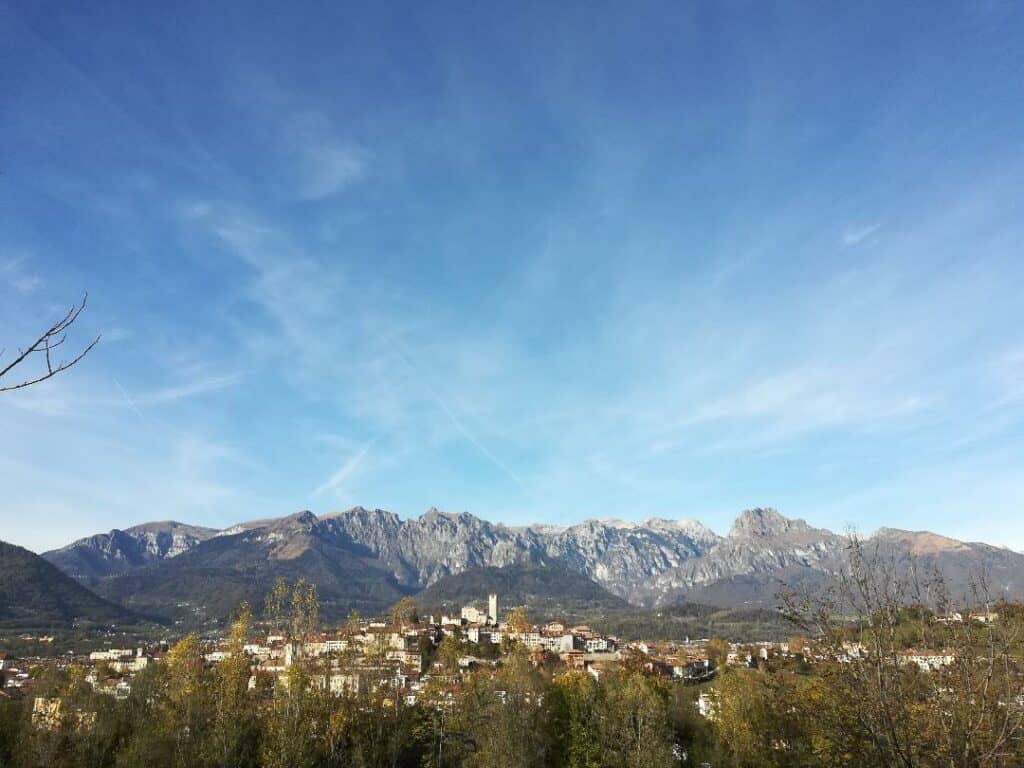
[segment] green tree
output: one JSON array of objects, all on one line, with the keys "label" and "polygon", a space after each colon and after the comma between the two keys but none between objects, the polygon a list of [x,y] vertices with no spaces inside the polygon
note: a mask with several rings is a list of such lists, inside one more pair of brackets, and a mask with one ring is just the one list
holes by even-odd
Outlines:
[{"label": "green tree", "polygon": [[262,737],[260,753],[260,765],[264,768],[314,768],[318,762],[317,735],[322,719],[316,716],[321,709],[318,699],[323,695],[312,689],[312,681],[303,664],[299,663],[288,667],[284,676],[275,687],[272,700],[264,710],[261,723]]},{"label": "green tree", "polygon": [[656,680],[634,672],[623,672],[606,676],[602,681],[603,695],[599,698],[597,711],[600,724],[597,735],[603,765],[630,768],[672,766],[677,764],[667,708],[668,694],[664,686]]},{"label": "green tree", "polygon": [[721,674],[716,682],[717,709],[714,725],[722,751],[721,763],[732,768],[786,768],[814,764],[805,705],[808,700],[797,686],[798,679],[790,674],[781,675],[740,669],[728,669]]},{"label": "green tree", "polygon": [[4,700],[0,697],[0,766],[6,766],[13,765],[17,747],[23,740],[22,734],[27,731],[28,725],[22,708],[18,706],[19,702]]},{"label": "green tree", "polygon": [[551,749],[548,737],[549,733],[547,712],[544,706],[546,687],[545,682],[533,665],[526,649],[518,647],[505,657],[496,674],[491,677],[486,671],[473,675],[473,681],[482,693],[482,702],[472,710],[464,708],[467,717],[473,717],[468,728],[475,736],[476,748],[464,763],[469,768],[528,768],[545,765]]},{"label": "green tree", "polygon": [[595,736],[599,727],[597,707],[598,685],[590,675],[582,672],[571,672],[554,680],[551,692],[551,714],[557,759],[556,763],[567,768],[597,768],[601,765],[599,743]]},{"label": "green tree", "polygon": [[171,764],[177,766],[195,766],[200,760],[204,738],[208,730],[212,713],[209,687],[204,682],[204,663],[201,641],[195,633],[186,636],[171,648],[167,657],[167,668],[165,705],[157,723],[167,731],[171,745]]},{"label": "green tree", "polygon": [[248,691],[251,672],[251,662],[244,649],[251,624],[251,612],[248,604],[243,602],[231,627],[227,644],[227,656],[215,667],[213,680],[214,694],[214,716],[210,741],[213,761],[222,768],[239,768],[255,765],[258,757],[258,724],[253,700]]}]

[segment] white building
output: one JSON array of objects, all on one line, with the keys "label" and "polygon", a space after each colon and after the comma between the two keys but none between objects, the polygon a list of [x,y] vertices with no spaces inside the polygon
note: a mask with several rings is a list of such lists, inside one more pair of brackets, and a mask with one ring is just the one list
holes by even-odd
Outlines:
[{"label": "white building", "polygon": [[461,611],[461,618],[468,623],[473,624],[482,624],[486,623],[488,618],[486,614],[473,606],[464,606]]},{"label": "white building", "polygon": [[899,657],[900,664],[906,665],[915,664],[923,671],[935,671],[943,667],[952,665],[955,661],[955,655],[950,651],[925,651],[912,650],[908,651],[900,652]]},{"label": "white building", "polygon": [[130,649],[111,649],[103,651],[95,651],[90,653],[90,661],[118,661],[124,658],[129,658],[135,655],[134,651]]}]

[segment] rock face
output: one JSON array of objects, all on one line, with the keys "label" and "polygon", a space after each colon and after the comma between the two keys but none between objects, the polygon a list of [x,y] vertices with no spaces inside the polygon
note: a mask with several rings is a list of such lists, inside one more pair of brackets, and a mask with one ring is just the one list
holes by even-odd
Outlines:
[{"label": "rock face", "polygon": [[107,533],[94,535],[77,541],[63,548],[45,553],[43,557],[67,574],[80,581],[88,583],[183,554],[215,534],[216,530],[169,521],[148,523],[123,530],[113,530]]},{"label": "rock face", "polygon": [[654,579],[643,601],[653,605],[671,604],[684,599],[699,602],[711,599],[728,604],[744,603],[762,605],[775,604],[775,594],[786,586],[807,586],[809,582],[822,581],[842,564],[846,539],[827,530],[814,528],[801,519],[787,519],[771,508],[758,508],[742,512],[726,536],[706,552],[676,568],[667,570]]},{"label": "rock face", "polygon": [[[763,507],[742,512],[724,537],[695,522],[652,519],[641,522],[590,520],[568,527],[544,525],[512,527],[491,523],[467,513],[451,514],[432,509],[417,518],[402,519],[389,511],[359,508],[320,517],[306,511],[284,518],[246,522],[220,532],[173,523],[157,523],[87,538],[44,556],[69,574],[137,610],[155,610],[167,602],[183,602],[194,606],[236,598],[254,602],[277,575],[314,580],[336,614],[353,607],[369,612],[405,594],[414,594],[452,577],[492,569],[519,569],[535,580],[537,568],[548,568],[539,576],[557,581],[557,572],[578,574],[615,596],[638,606],[659,607],[694,601],[723,606],[774,607],[780,590],[825,585],[845,562],[847,538]],[[973,575],[986,571],[995,596],[1024,595],[1024,555],[988,545],[960,542],[931,534],[881,529],[871,541],[902,557],[913,557],[946,575],[952,590],[962,592]]]},{"label": "rock face", "polygon": [[138,611],[196,625],[230,616],[240,603],[247,602],[258,612],[278,577],[292,583],[302,578],[317,586],[323,619],[330,621],[342,620],[352,608],[370,614],[391,605],[410,591],[392,578],[381,562],[350,543],[325,531],[312,513],[302,512],[284,518],[247,524],[237,532],[208,537],[181,555],[156,561],[149,565],[96,582],[95,589],[100,595]]},{"label": "rock face", "polygon": [[629,600],[639,594],[645,581],[710,550],[721,538],[695,521],[649,520],[643,523],[589,520],[571,527],[538,526],[514,528],[493,524],[465,513],[447,514],[432,509],[420,517],[402,521],[391,512],[358,508],[320,519],[323,530],[365,548],[368,553],[385,562],[397,580],[413,588],[424,588],[444,577],[479,567],[505,567],[518,564],[561,564],[592,579],[616,595]]}]

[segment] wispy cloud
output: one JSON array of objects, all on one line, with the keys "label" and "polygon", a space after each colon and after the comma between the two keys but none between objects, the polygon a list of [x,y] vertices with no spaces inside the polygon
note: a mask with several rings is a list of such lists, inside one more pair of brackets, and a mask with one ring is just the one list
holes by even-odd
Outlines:
[{"label": "wispy cloud", "polygon": [[12,279],[10,283],[14,289],[23,294],[30,294],[34,292],[42,285],[42,281],[38,276],[32,275],[26,275]]},{"label": "wispy cloud", "polygon": [[853,247],[859,245],[867,240],[879,230],[880,224],[872,224],[870,225],[855,227],[848,227],[843,233],[841,240],[844,247]]},{"label": "wispy cloud", "polygon": [[1017,404],[1024,403],[1024,346],[1006,351],[1000,355],[993,367],[992,374],[997,390],[996,399],[990,404],[989,409],[997,409]]},{"label": "wispy cloud", "polygon": [[130,399],[136,405],[158,405],[176,403],[231,387],[241,379],[241,373],[236,372],[192,380],[178,385],[141,392]]},{"label": "wispy cloud", "polygon": [[319,486],[312,493],[312,497],[319,497],[328,491],[334,490],[342,486],[356,474],[376,441],[376,437],[365,442],[355,453],[350,456]]},{"label": "wispy cloud", "polygon": [[30,253],[22,252],[6,258],[0,262],[0,277],[12,288],[20,294],[27,296],[34,293],[43,285],[43,281],[38,275],[26,268],[26,264],[30,261]]},{"label": "wispy cloud", "polygon": [[427,377],[404,350],[399,349],[398,353],[403,362],[408,366],[434,403],[438,406],[461,436],[475,448],[497,468],[517,485],[520,490],[526,492],[527,488],[522,479],[503,461],[497,456],[474,435],[432,385]]},{"label": "wispy cloud", "polygon": [[132,338],[133,334],[130,330],[120,326],[114,326],[107,329],[102,332],[102,339],[105,344],[117,343]]},{"label": "wispy cloud", "polygon": [[360,181],[364,176],[371,154],[357,142],[343,139],[333,130],[328,120],[320,113],[308,113],[294,117],[285,129],[289,154],[292,159],[294,176],[298,187],[298,195],[301,199],[313,201],[325,199]]},{"label": "wispy cloud", "polygon": [[911,393],[871,393],[852,380],[848,371],[846,375],[827,370],[802,368],[768,376],[726,396],[698,406],[686,422],[693,425],[724,420],[772,419],[786,428],[786,432],[811,430],[851,423],[861,426],[915,411],[924,406],[925,398]]},{"label": "wispy cloud", "polygon": [[74,415],[79,409],[81,405],[81,398],[70,392],[62,381],[51,379],[43,385],[32,386],[6,395],[2,404],[11,408],[45,417],[66,417]]},{"label": "wispy cloud", "polygon": [[304,200],[317,200],[327,198],[359,180],[363,177],[367,161],[367,152],[355,145],[328,144],[304,149],[300,154],[299,164],[300,178],[300,195]]},{"label": "wispy cloud", "polygon": [[[658,57],[632,61],[648,85],[622,119],[621,82],[601,76],[609,50],[588,40],[550,50],[551,24],[577,23],[571,16],[538,20],[540,35],[518,25],[443,51],[413,45],[401,73],[378,56],[396,40],[365,25],[337,27],[360,38],[310,52],[330,72],[373,72],[385,79],[310,77],[297,55],[265,77],[248,57],[259,41],[242,39],[200,67],[215,93],[184,69],[171,120],[156,112],[146,89],[125,89],[116,72],[72,64],[91,60],[82,39],[117,48],[123,27],[84,22],[87,34],[52,45],[41,28],[10,39],[40,77],[11,97],[18,118],[0,128],[25,157],[4,170],[20,193],[9,200],[19,252],[0,242],[0,347],[29,339],[51,302],[92,290],[80,331],[104,332],[103,344],[75,370],[32,391],[0,399],[0,428],[22,467],[6,463],[0,482],[16,491],[2,527],[24,510],[67,509],[62,522],[102,515],[248,515],[272,496],[287,510],[317,492],[319,503],[336,502],[355,485],[365,500],[405,513],[436,503],[529,518],[726,510],[736,500],[824,505],[829,496],[884,482],[894,467],[926,463],[940,450],[951,464],[997,444],[1021,451],[1023,394],[1020,349],[1020,157],[1003,108],[950,111],[914,76],[879,101],[870,62],[793,91],[795,56],[764,69],[763,84],[708,65],[695,46],[675,46],[673,67]],[[990,74],[994,46],[945,75],[957,103],[983,105],[973,75]],[[516,43],[521,56],[495,89],[491,70],[470,67],[481,44]],[[712,105],[671,98],[674,71],[691,71],[726,96]],[[158,88],[164,41],[152,38],[134,62]],[[81,86],[60,99],[43,99],[32,87],[70,77]],[[266,467],[253,473],[220,453],[232,446]],[[896,67],[943,60],[918,49],[910,61],[896,50]],[[859,81],[841,105],[833,97],[848,74]],[[434,15],[415,20],[441,33],[452,22]],[[27,536],[58,537],[57,533],[18,520]],[[113,344],[117,327],[131,328],[133,343]],[[928,497],[928,479],[899,481]],[[836,476],[813,475],[822,462],[843,468]],[[53,208],[74,204],[75,216],[56,220]],[[332,444],[314,437],[328,429],[345,438]],[[41,166],[64,169],[40,182]]]}]

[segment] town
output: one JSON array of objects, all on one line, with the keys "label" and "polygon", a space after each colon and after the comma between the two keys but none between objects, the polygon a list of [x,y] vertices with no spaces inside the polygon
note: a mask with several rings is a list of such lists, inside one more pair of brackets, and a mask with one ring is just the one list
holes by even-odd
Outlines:
[{"label": "town", "polygon": [[[161,754],[184,736],[200,740],[182,754],[193,754],[212,734],[260,744],[260,765],[290,765],[294,749],[309,755],[310,765],[332,764],[323,758],[325,728],[342,716],[350,750],[381,749],[373,734],[386,725],[410,765],[464,765],[498,747],[494,739],[529,728],[537,749],[554,755],[594,749],[613,756],[599,765],[622,765],[623,753],[649,755],[640,765],[728,765],[742,749],[777,755],[780,765],[801,765],[793,756],[838,736],[825,713],[838,712],[855,696],[884,697],[907,685],[907,711],[919,717],[922,705],[942,712],[962,701],[1004,747],[1018,748],[1024,709],[1024,670],[1019,640],[1024,611],[1020,604],[998,603],[980,609],[935,613],[911,606],[892,606],[891,624],[860,629],[846,621],[820,633],[794,634],[788,641],[697,638],[682,642],[623,640],[594,628],[549,617],[535,624],[523,604],[501,611],[500,596],[421,616],[412,598],[403,598],[384,615],[366,619],[353,612],[340,627],[321,626],[315,588],[301,580],[291,587],[280,580],[256,620],[244,604],[226,629],[133,645],[119,644],[113,634],[71,650],[20,657],[0,650],[0,716],[21,727],[22,736],[0,750],[30,750],[24,764],[33,764],[70,733],[77,739],[110,730],[109,717],[143,717],[170,729],[150,748]],[[57,645],[53,635],[21,636],[21,647]],[[222,718],[250,718],[256,731],[234,733]],[[627,738],[614,722],[648,724]],[[126,730],[135,739],[150,739],[141,723]],[[883,648],[878,638],[901,638]],[[790,734],[786,742],[771,736],[778,731]],[[888,682],[872,689],[873,676]],[[293,718],[283,732],[280,718]]]},{"label": "town", "polygon": [[[297,638],[273,629],[258,638],[249,637],[242,650],[251,663],[250,689],[287,680],[286,671],[300,660],[314,663],[313,684],[336,694],[363,692],[382,686],[400,692],[407,705],[416,704],[418,694],[432,677],[455,679],[476,667],[496,667],[505,653],[513,646],[525,650],[535,665],[556,663],[566,670],[583,670],[598,680],[607,668],[620,663],[626,655],[642,656],[647,674],[687,683],[704,682],[714,677],[715,662],[710,658],[708,638],[680,644],[663,642],[624,642],[583,625],[570,626],[556,618],[539,625],[529,624],[525,607],[516,607],[499,619],[499,595],[491,593],[484,606],[466,605],[451,615],[414,616],[411,602],[397,605],[386,618],[364,621],[353,616],[344,626],[333,630],[317,629]],[[95,690],[125,699],[131,692],[133,678],[151,665],[165,662],[171,644],[167,641],[129,648],[113,647],[109,638],[102,647],[57,655],[21,659],[0,651],[0,695],[11,698],[31,695],[35,670],[75,665],[86,670],[86,679]],[[725,662],[751,664],[788,651],[788,643],[759,642],[752,644],[729,644]],[[226,637],[213,635],[202,639],[203,660],[212,667],[232,655]],[[52,702],[39,700],[38,711],[51,712]],[[52,643],[53,637],[23,638]]]},{"label": "town", "polygon": [[[704,684],[714,679],[718,664],[755,669],[771,660],[799,659],[804,665],[831,660],[846,663],[869,654],[863,643],[844,641],[834,658],[807,640],[735,642],[704,638],[681,643],[646,641],[623,642],[584,625],[568,626],[556,618],[534,626],[527,621],[525,607],[517,607],[499,619],[499,595],[489,594],[485,608],[469,604],[453,615],[415,616],[411,601],[398,604],[385,619],[362,621],[353,616],[344,626],[332,631],[317,629],[295,638],[274,629],[258,638],[248,636],[242,650],[250,664],[249,690],[288,683],[287,671],[301,660],[312,665],[312,684],[335,695],[364,693],[383,687],[400,695],[406,705],[415,705],[424,686],[437,677],[453,683],[475,668],[495,668],[512,647],[525,650],[534,666],[553,665],[564,671],[584,671],[598,681],[606,670],[629,659],[650,676],[686,684]],[[109,639],[102,648],[20,659],[0,650],[0,697],[14,699],[32,695],[33,683],[41,669],[76,667],[85,670],[85,680],[97,691],[122,699],[129,697],[135,676],[155,664],[165,663],[171,645],[167,641],[131,648],[110,647]],[[908,648],[897,651],[899,663],[915,665],[923,671],[933,671],[954,664],[954,650]],[[203,661],[211,668],[232,655],[228,639],[210,635],[201,641]],[[998,621],[998,613],[978,610],[965,616],[956,611],[932,619],[940,624],[972,622],[985,625]],[[38,722],[51,722],[60,703],[37,697],[34,709]],[[702,716],[714,716],[714,695],[704,690],[694,703]],[[24,639],[52,642],[50,635]]]}]

